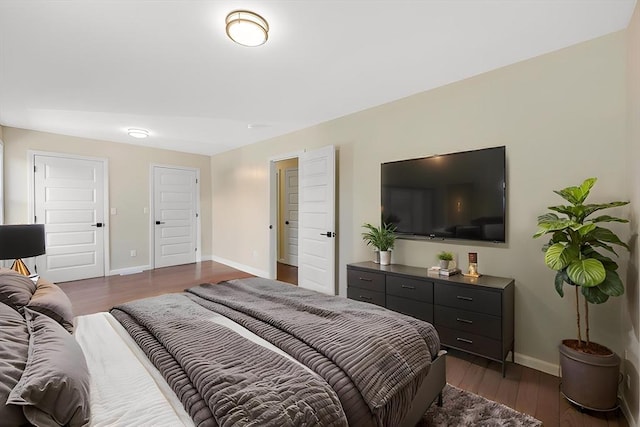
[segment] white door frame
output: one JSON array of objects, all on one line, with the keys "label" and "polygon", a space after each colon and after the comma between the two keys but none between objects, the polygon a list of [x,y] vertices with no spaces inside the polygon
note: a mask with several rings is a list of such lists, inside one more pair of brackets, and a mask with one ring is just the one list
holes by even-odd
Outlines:
[{"label": "white door frame", "polygon": [[276,162],[300,157],[305,151],[301,150],[271,157],[269,159],[269,178],[268,182],[269,187],[267,204],[269,207],[269,227],[267,228],[269,245],[269,279],[277,279],[277,253],[278,219],[278,182],[276,172]]},{"label": "white door frame", "polygon": [[103,240],[103,249],[104,275],[107,276],[111,274],[110,263],[110,218],[109,214],[110,210],[109,205],[109,162],[108,158],[93,157],[63,153],[34,150],[27,150],[27,162],[28,166],[27,173],[28,192],[27,209],[27,213],[28,217],[27,224],[35,224],[35,185],[34,180],[35,160],[35,156],[44,156],[78,160],[83,160],[101,162],[103,166],[104,187],[103,190],[104,208],[103,217],[105,220],[104,226],[105,230]]},{"label": "white door frame", "polygon": [[149,170],[149,206],[148,210],[149,226],[149,265],[151,269],[155,269],[155,227],[154,208],[155,204],[154,195],[155,190],[154,185],[154,168],[158,167],[191,171],[196,172],[196,194],[197,192],[196,202],[196,262],[201,262],[202,258],[201,231],[200,186],[200,168],[152,163]]}]

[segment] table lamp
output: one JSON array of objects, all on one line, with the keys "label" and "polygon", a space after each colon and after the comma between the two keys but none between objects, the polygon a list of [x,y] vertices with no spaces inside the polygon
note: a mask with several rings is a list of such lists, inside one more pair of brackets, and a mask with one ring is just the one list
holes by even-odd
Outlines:
[{"label": "table lamp", "polygon": [[15,259],[11,269],[27,276],[31,275],[28,269],[21,259],[41,255],[45,253],[45,239],[44,224],[31,224],[27,225],[0,225],[0,260]]}]

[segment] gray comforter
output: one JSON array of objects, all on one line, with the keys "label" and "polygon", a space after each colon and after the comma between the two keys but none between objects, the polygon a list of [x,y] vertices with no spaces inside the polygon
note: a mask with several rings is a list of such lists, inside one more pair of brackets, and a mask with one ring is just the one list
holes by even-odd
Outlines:
[{"label": "gray comforter", "polygon": [[[398,425],[440,348],[437,334],[430,324],[367,304],[325,295],[264,279],[253,278],[191,288],[184,294],[167,295],[129,303],[115,308],[112,312],[136,340],[172,386],[198,425],[251,425],[270,426],[299,425]],[[211,310],[235,321],[283,350],[318,374],[319,376],[209,320]]]}]

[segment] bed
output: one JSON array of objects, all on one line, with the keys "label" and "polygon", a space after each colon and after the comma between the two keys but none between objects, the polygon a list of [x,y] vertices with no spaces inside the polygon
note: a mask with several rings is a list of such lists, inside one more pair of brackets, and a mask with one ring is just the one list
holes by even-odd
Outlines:
[{"label": "bed", "polygon": [[[15,276],[0,269],[0,360],[14,363],[0,362],[0,398],[7,403],[0,410],[0,416],[18,425],[25,420],[42,425],[117,425],[224,426],[239,425],[414,426],[445,385],[445,360],[433,325],[370,304],[324,295],[271,280],[252,278],[197,286],[180,293],[139,300],[115,307],[110,312],[76,317],[74,335],[70,336],[70,310],[63,310],[64,293],[51,284],[43,283],[49,294],[55,294],[57,303],[38,303],[39,284],[18,293]],[[1,291],[6,280],[13,283],[10,293]],[[56,337],[38,338],[44,331]],[[50,378],[42,379],[45,371]]]}]

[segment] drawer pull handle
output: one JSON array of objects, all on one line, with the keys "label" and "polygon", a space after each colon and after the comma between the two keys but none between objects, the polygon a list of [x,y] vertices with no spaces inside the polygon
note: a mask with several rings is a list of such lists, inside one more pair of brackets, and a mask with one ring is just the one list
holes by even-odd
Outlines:
[{"label": "drawer pull handle", "polygon": [[360,295],[359,297],[360,299],[370,301],[374,299],[371,297]]},{"label": "drawer pull handle", "polygon": [[401,285],[402,288],[406,289],[415,290],[415,287],[407,285]]},{"label": "drawer pull handle", "polygon": [[455,319],[459,322],[471,324],[473,324],[473,321],[471,320],[464,319],[460,318]]},{"label": "drawer pull handle", "polygon": [[363,281],[372,282],[373,280],[369,278],[359,277],[359,280]]},{"label": "drawer pull handle", "polygon": [[468,301],[473,301],[473,298],[469,297],[461,296],[457,296],[456,298],[461,300]]},{"label": "drawer pull handle", "polygon": [[473,344],[473,341],[471,340],[466,339],[462,338],[456,338],[457,341],[463,342],[469,344]]}]

